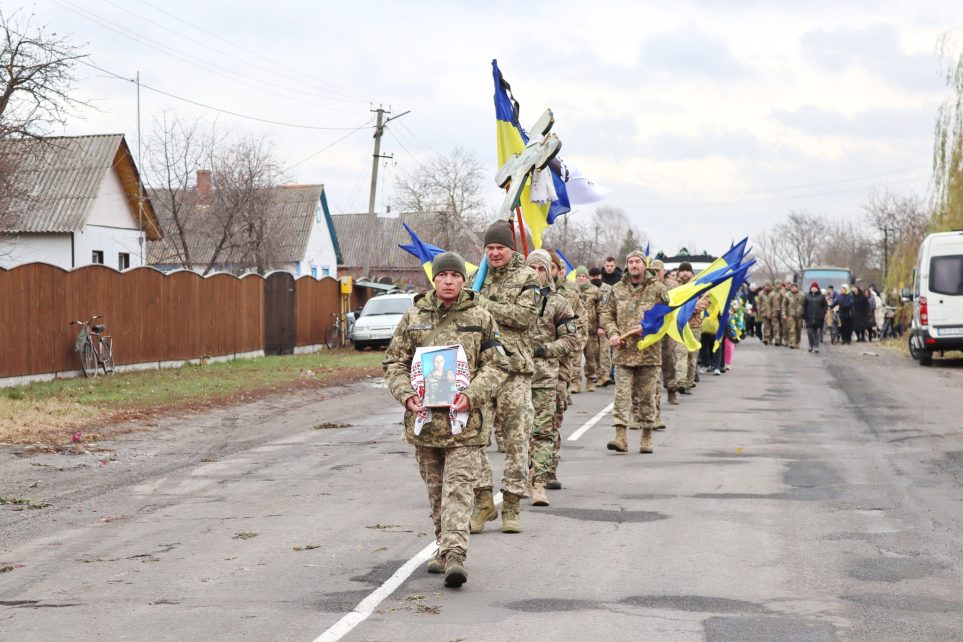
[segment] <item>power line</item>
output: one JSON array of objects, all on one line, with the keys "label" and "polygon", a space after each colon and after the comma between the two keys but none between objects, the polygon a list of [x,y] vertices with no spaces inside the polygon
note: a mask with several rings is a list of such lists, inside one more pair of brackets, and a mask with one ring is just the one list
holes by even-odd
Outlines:
[{"label": "power line", "polygon": [[317,156],[359,131],[371,125],[371,121],[370,120],[361,126],[350,131],[346,134],[328,145],[298,162],[291,165],[284,170],[288,171],[308,161]]},{"label": "power line", "polygon": [[[237,60],[236,56],[225,51],[212,46],[206,42],[189,36],[162,24],[111,0],[101,0],[107,4],[154,26],[230,59]],[[330,100],[342,102],[368,103],[368,100],[321,94],[305,91],[292,87],[288,87],[292,91],[324,100]],[[244,63],[256,69],[262,70],[275,76],[280,76],[296,82],[300,86],[304,85],[304,78],[298,78],[284,74],[280,74],[275,70],[255,62],[245,61]],[[176,18],[177,17],[155,8],[166,15]]]},{"label": "power line", "polygon": [[[99,16],[88,10],[76,6],[69,0],[50,0],[55,4],[73,12],[88,20],[124,37],[165,55],[236,83],[247,86],[260,91],[269,91],[275,96],[279,95],[287,99],[323,109],[356,115],[357,111],[349,111],[306,101],[292,96],[281,94],[275,90],[270,90],[246,80],[234,71],[219,65],[182,53],[146,36],[139,36],[134,32],[118,24]],[[264,81],[257,81],[264,85],[270,86],[287,91],[287,87]]]},{"label": "power line", "polygon": [[[303,129],[330,131],[337,131],[353,130],[357,128],[343,127],[326,127],[277,121],[223,109],[165,91],[141,82],[139,87],[195,106],[244,119],[275,125]],[[79,59],[77,62],[102,72],[118,79],[133,83],[132,79],[104,68],[87,60]]]},{"label": "power line", "polygon": [[328,85],[346,96],[345,100],[352,100],[350,96],[356,96],[355,101],[365,103],[373,102],[370,98],[366,98],[358,92],[340,86],[327,80],[311,75],[265,55],[259,51],[254,51],[222,37],[215,33],[188,21],[174,14],[168,12],[145,0],[137,0],[142,4],[160,13],[240,50],[305,76],[323,84]]}]

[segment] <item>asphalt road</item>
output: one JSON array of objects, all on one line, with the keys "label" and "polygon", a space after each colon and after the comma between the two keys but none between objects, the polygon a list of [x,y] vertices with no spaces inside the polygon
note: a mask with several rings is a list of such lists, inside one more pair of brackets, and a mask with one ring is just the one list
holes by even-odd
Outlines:
[{"label": "asphalt road", "polygon": [[[623,456],[604,449],[612,434],[609,414],[563,448],[562,491],[550,491],[551,507],[523,509],[520,536],[487,531],[471,538],[466,586],[449,591],[419,563],[410,576],[394,574],[431,543],[427,502],[410,447],[401,441],[400,410],[377,379],[327,391],[323,400],[302,393],[167,421],[83,455],[18,456],[14,450],[0,453],[0,495],[45,498],[49,508],[19,511],[0,506],[0,566],[15,567],[0,575],[0,640],[314,640],[338,625],[346,640],[894,640],[962,640],[963,624],[963,363],[926,368],[876,347],[828,348],[818,355],[750,343],[738,347],[733,372],[704,377],[693,395],[665,412],[669,430],[656,434],[654,455],[637,454],[639,432],[630,432],[632,450]],[[568,438],[611,402],[613,388],[576,396],[562,434]],[[401,584],[392,592],[382,586],[394,575]],[[359,606],[371,616],[348,615]]]}]

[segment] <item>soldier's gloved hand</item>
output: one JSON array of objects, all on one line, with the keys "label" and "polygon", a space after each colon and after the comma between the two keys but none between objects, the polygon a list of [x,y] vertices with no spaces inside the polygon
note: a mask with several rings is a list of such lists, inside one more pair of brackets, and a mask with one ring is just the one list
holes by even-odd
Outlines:
[{"label": "soldier's gloved hand", "polygon": [[543,345],[539,345],[534,347],[534,357],[544,358],[547,354],[546,349]]}]

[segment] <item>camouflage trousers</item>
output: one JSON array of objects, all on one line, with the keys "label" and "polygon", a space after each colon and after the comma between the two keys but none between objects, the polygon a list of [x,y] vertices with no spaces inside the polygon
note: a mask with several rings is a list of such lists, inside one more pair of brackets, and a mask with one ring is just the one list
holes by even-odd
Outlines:
[{"label": "camouflage trousers", "polygon": [[616,387],[613,411],[613,426],[618,427],[629,427],[650,428],[654,427],[656,415],[656,395],[659,383],[659,366],[624,366],[616,365]]},{"label": "camouflage trousers", "polygon": [[[788,317],[784,317],[782,321],[782,344],[792,346],[793,326],[795,319]],[[795,344],[798,348],[798,337]]]},{"label": "camouflage trousers", "polygon": [[772,327],[772,345],[782,345],[783,334],[781,317],[773,317],[771,321]]},{"label": "camouflage trousers", "polygon": [[688,358],[689,352],[686,346],[673,340],[671,341],[674,355],[674,361],[675,367],[674,378],[674,382],[677,389],[686,387],[686,383],[688,372]]},{"label": "camouflage trousers", "polygon": [[[511,373],[498,390],[495,399],[495,429],[502,436],[499,445],[506,451],[501,490],[522,497],[528,497],[527,489],[529,469],[529,445],[531,439],[534,415],[530,374]],[[475,483],[475,489],[492,489],[494,485],[490,462],[486,455],[481,472]]]},{"label": "camouflage trousers", "polygon": [[772,322],[770,318],[762,318],[762,323],[763,341],[768,344],[772,342],[773,334],[773,329]]},{"label": "camouflage trousers", "polygon": [[676,359],[674,346],[678,344],[674,340],[666,336],[661,339],[661,352],[662,356],[661,375],[662,382],[666,385],[669,390],[676,390]]},{"label": "camouflage trousers", "polygon": [[427,491],[436,540],[443,556],[450,552],[464,557],[467,553],[469,538],[469,527],[474,496],[473,487],[474,481],[481,473],[481,469],[486,458],[483,447],[475,446],[440,448],[416,446],[416,460]]},{"label": "camouflage trousers", "polygon": [[555,457],[555,446],[558,433],[555,426],[555,420],[558,392],[557,387],[550,388],[536,388],[532,390],[532,394],[534,409],[534,419],[529,452],[532,481],[543,483],[550,479],[553,468],[552,464]]},{"label": "camouflage trousers", "polygon": [[553,420],[554,443],[550,477],[554,478],[557,471],[560,458],[561,430],[564,412],[566,411],[569,403],[570,397],[568,390],[568,384],[560,379],[556,388],[556,405]]},{"label": "camouflage trousers", "polygon": [[695,379],[697,368],[697,364],[698,350],[694,351],[687,351],[687,372],[685,384],[686,388],[691,388],[695,387]]},{"label": "camouflage trousers", "polygon": [[598,377],[600,382],[611,380],[611,370],[612,366],[611,355],[611,350],[607,337],[596,337],[599,348],[598,355]]},{"label": "camouflage trousers", "polygon": [[789,346],[793,348],[799,348],[801,337],[801,332],[803,324],[803,319],[799,318],[789,318],[783,323],[787,329],[786,332]]},{"label": "camouflage trousers", "polygon": [[584,355],[584,363],[583,370],[586,381],[590,381],[597,382],[599,373],[598,369],[599,365],[599,345],[598,336],[593,333],[588,338],[583,349]]}]

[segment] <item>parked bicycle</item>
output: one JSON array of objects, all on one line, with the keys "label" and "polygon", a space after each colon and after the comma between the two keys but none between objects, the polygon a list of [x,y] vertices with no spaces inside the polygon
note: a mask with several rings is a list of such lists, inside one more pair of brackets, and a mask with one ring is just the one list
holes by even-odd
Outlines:
[{"label": "parked bicycle", "polygon": [[106,326],[102,324],[92,325],[95,320],[101,318],[101,315],[94,315],[89,321],[71,321],[70,325],[77,325],[81,326],[75,345],[75,351],[80,353],[81,367],[86,377],[94,379],[97,375],[99,366],[105,374],[110,374],[114,372],[114,359],[112,347],[112,336],[104,334]]},{"label": "parked bicycle", "polygon": [[841,342],[841,324],[838,311],[834,309],[833,311],[832,320],[830,328],[831,342],[834,345]]},{"label": "parked bicycle", "polygon": [[326,329],[325,336],[325,343],[328,349],[332,349],[342,347],[345,343],[347,335],[346,324],[343,315],[336,313],[332,313],[333,321],[331,326]]}]

